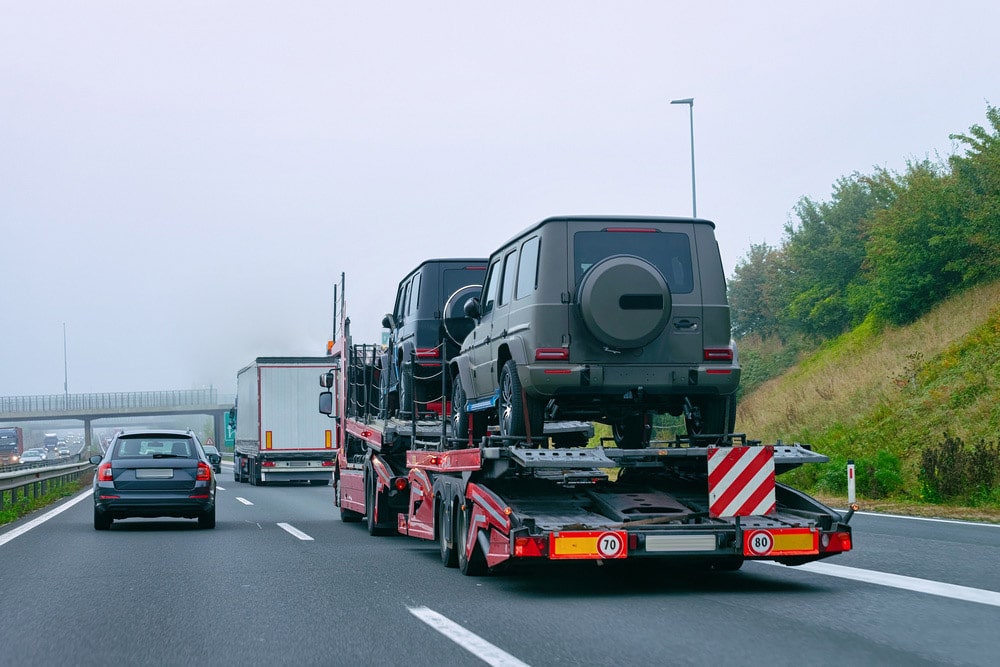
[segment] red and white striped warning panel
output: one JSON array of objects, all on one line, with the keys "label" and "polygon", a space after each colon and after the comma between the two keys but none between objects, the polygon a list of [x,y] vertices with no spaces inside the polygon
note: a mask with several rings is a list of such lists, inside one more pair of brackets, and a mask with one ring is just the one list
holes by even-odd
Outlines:
[{"label": "red and white striped warning panel", "polygon": [[775,475],[773,446],[734,446],[730,447],[708,447],[708,460],[709,513],[712,518],[744,516],[758,516],[772,513],[775,509]]}]

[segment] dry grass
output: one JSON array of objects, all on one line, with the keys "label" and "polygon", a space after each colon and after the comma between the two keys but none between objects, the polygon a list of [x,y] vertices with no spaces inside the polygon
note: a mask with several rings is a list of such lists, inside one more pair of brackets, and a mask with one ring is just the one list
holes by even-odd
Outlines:
[{"label": "dry grass", "polygon": [[[805,439],[807,434],[827,430],[838,425],[849,428],[863,417],[870,418],[907,384],[913,382],[922,362],[939,354],[984,323],[1000,306],[1000,281],[975,288],[944,303],[913,325],[876,332],[863,326],[784,374],[764,384],[743,398],[738,408],[738,429],[766,441],[781,439],[787,441]],[[947,429],[951,433],[962,437],[961,427]]]}]

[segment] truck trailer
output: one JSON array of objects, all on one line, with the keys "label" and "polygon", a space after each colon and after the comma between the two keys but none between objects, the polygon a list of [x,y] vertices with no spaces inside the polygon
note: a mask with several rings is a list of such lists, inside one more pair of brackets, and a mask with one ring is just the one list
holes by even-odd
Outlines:
[{"label": "truck trailer", "polygon": [[546,560],[633,561],[659,559],[665,563],[695,563],[719,570],[736,570],[747,560],[771,560],[794,566],[851,550],[850,518],[774,478],[802,464],[825,462],[827,458],[802,445],[765,445],[742,434],[676,436],[631,449],[617,446],[613,437],[603,438],[594,446],[573,446],[593,438],[590,423],[545,420],[542,437],[513,437],[492,426],[481,436],[472,428],[455,429],[455,414],[475,415],[446,406],[447,418],[434,413],[417,414],[415,420],[379,414],[379,345],[352,343],[343,300],[340,304],[340,337],[334,336],[320,381],[319,411],[333,418],[335,437],[334,502],[344,522],[365,522],[370,535],[401,534],[438,543],[442,563],[467,575],[481,575],[516,563]]},{"label": "truck trailer", "polygon": [[333,437],[329,420],[306,407],[314,401],[316,374],[326,368],[327,360],[323,358],[301,357],[259,357],[237,373],[237,404],[228,416],[235,428],[234,481],[262,485],[272,482],[307,482],[317,485],[329,485],[334,467]]},{"label": "truck trailer", "polygon": [[20,462],[20,457],[23,452],[24,444],[23,430],[19,427],[2,427],[0,430],[0,465],[12,465]]}]

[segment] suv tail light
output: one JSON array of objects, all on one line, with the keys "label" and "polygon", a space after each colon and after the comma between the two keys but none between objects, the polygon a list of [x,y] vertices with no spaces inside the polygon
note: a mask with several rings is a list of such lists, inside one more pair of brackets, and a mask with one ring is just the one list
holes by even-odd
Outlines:
[{"label": "suv tail light", "polygon": [[206,463],[202,461],[198,461],[198,467],[196,477],[196,481],[211,481],[212,470],[210,466]]},{"label": "suv tail light", "polygon": [[733,361],[734,355],[732,348],[726,347],[728,348],[704,348],[704,361]]},{"label": "suv tail light", "polygon": [[113,481],[112,468],[111,463],[107,462],[100,465],[98,471],[98,480],[102,482],[109,482]]},{"label": "suv tail light", "polygon": [[535,361],[569,361],[569,349],[564,347],[560,347],[558,348],[537,348],[535,352]]}]

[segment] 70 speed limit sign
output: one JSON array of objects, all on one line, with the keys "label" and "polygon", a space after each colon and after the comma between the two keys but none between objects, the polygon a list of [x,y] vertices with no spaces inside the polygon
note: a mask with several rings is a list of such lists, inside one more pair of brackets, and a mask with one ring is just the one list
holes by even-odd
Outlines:
[{"label": "70 speed limit sign", "polygon": [[625,541],[619,533],[611,532],[605,532],[598,537],[597,544],[597,551],[600,556],[608,559],[620,557],[623,553],[625,548]]}]

